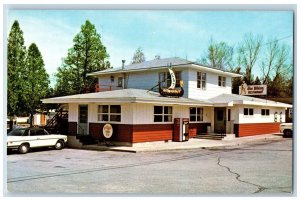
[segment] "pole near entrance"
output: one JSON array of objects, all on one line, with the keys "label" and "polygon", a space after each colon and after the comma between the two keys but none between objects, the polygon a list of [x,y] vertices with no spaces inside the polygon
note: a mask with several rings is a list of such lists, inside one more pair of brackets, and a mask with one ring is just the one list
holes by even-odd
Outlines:
[{"label": "pole near entrance", "polygon": [[103,131],[104,141],[106,145],[106,146],[110,146],[113,145],[110,140],[113,134],[113,129],[111,125],[112,124],[105,124],[103,127]]}]

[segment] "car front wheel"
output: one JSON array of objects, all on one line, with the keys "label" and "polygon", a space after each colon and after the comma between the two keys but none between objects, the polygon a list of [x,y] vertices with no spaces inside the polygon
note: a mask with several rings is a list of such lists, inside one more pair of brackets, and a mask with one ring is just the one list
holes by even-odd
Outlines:
[{"label": "car front wheel", "polygon": [[19,151],[19,153],[24,154],[26,154],[29,150],[29,145],[27,144],[21,144],[18,149]]},{"label": "car front wheel", "polygon": [[284,130],[284,132],[282,133],[284,133],[283,137],[292,137],[292,131],[290,130]]},{"label": "car front wheel", "polygon": [[64,143],[60,140],[58,141],[57,141],[55,145],[55,149],[59,150],[63,148],[64,147]]}]

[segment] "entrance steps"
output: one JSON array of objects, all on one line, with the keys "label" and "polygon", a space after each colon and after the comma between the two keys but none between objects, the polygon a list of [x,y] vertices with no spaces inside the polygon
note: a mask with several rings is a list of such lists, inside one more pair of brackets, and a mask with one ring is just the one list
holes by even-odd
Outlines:
[{"label": "entrance steps", "polygon": [[208,133],[201,133],[203,134],[198,134],[195,138],[199,139],[203,139],[216,140],[223,140],[226,136],[226,134],[209,133]]}]

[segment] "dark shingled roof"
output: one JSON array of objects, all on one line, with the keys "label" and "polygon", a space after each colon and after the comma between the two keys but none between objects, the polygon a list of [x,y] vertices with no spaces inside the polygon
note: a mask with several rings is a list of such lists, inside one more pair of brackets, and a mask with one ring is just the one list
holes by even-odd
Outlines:
[{"label": "dark shingled roof", "polygon": [[[156,59],[140,63],[125,65],[123,70],[134,70],[151,68],[164,67],[168,67],[170,64],[170,62],[172,66],[175,66],[189,64],[195,63],[184,59],[183,59],[175,57],[174,58]],[[119,68],[113,68],[100,71],[97,72],[111,72],[118,71],[122,70],[122,67],[117,67]]]}]

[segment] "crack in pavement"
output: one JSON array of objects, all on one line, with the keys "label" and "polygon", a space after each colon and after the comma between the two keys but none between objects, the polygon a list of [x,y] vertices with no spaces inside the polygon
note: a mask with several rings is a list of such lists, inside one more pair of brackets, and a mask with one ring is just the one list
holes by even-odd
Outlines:
[{"label": "crack in pavement", "polygon": [[236,175],[236,177],[235,177],[237,181],[252,185],[257,187],[258,189],[258,190],[254,192],[254,194],[259,193],[267,189],[268,189],[268,188],[261,186],[257,184],[256,184],[246,181],[240,179],[241,175],[235,172],[234,172],[228,167],[224,165],[220,164],[221,159],[222,158],[218,157],[218,162],[217,164],[221,167],[226,168],[228,171],[229,172],[232,174]]}]

